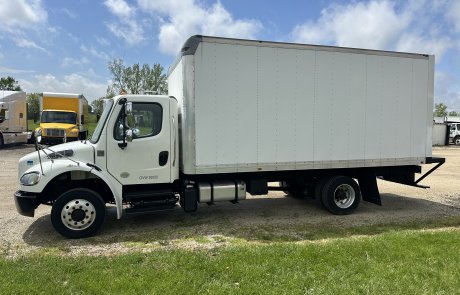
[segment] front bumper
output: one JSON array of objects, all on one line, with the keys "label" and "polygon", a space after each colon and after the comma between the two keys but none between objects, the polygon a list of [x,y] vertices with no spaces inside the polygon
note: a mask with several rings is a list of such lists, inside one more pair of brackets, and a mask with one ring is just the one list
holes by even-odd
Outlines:
[{"label": "front bumper", "polygon": [[34,212],[37,207],[38,207],[39,203],[36,195],[29,193],[28,193],[21,191],[16,191],[14,195],[16,208],[18,213],[24,216],[33,217],[34,217]]}]

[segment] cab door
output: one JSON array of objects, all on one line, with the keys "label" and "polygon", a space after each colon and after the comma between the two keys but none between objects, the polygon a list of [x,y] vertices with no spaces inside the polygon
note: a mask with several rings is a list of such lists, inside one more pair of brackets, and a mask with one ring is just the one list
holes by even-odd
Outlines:
[{"label": "cab door", "polygon": [[171,183],[171,142],[169,118],[170,107],[168,97],[159,97],[145,96],[131,97],[127,96],[127,101],[132,102],[132,106],[135,122],[128,122],[133,131],[133,141],[127,143],[126,147],[123,148],[118,145],[123,143],[123,106],[118,104],[109,122],[107,130],[107,171],[123,185],[162,183]]}]

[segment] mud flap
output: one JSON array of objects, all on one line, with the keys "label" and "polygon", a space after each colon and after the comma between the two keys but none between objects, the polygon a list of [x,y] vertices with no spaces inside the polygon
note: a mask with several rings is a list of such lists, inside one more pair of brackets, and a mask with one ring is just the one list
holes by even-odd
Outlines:
[{"label": "mud flap", "polygon": [[374,174],[366,173],[364,174],[363,174],[358,177],[358,181],[360,186],[362,197],[363,200],[372,203],[379,205],[382,205],[381,200],[380,194],[378,189],[376,176]]}]

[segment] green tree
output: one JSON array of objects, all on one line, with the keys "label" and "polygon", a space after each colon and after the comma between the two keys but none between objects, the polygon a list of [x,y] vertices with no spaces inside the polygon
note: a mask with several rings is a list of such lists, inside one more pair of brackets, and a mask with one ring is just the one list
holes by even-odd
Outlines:
[{"label": "green tree", "polygon": [[107,97],[112,97],[116,94],[124,92],[133,94],[137,94],[149,92],[153,92],[157,94],[167,94],[167,83],[166,76],[164,73],[164,68],[159,64],[154,64],[152,68],[147,64],[143,64],[142,67],[137,63],[131,66],[125,66],[122,59],[114,59],[108,63],[108,68],[112,76],[112,83],[107,90]]},{"label": "green tree", "polygon": [[28,114],[28,118],[34,120],[34,122],[37,122],[39,118],[39,100],[40,94],[38,93],[31,93],[27,94],[27,99],[28,111],[27,109]]},{"label": "green tree", "polygon": [[450,116],[460,116],[458,115],[460,114],[455,111],[451,111],[447,114]]},{"label": "green tree", "polygon": [[8,77],[4,77],[0,78],[0,90],[15,91],[22,91],[21,87],[19,85],[18,81],[16,81],[13,77],[9,76]]},{"label": "green tree", "polygon": [[445,117],[447,114],[447,105],[446,105],[443,103],[437,103],[435,104],[434,115],[436,117]]},{"label": "green tree", "polygon": [[96,116],[99,119],[102,113],[103,109],[103,101],[104,97],[100,97],[102,98],[95,99],[95,100],[91,102],[91,107],[93,112]]}]

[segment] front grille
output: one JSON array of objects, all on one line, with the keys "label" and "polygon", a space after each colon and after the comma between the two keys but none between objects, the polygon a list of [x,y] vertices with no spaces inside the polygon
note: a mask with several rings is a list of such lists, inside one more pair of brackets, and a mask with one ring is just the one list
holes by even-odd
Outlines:
[{"label": "front grille", "polygon": [[62,136],[64,136],[64,132],[66,132],[62,129],[46,129],[45,131],[46,136],[64,137]]}]

